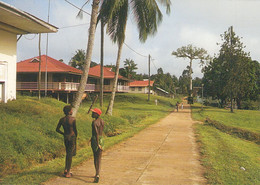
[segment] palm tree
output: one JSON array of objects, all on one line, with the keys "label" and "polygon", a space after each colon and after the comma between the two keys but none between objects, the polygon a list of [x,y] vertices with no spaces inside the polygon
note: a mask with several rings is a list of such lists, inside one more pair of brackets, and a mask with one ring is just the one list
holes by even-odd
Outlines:
[{"label": "palm tree", "polygon": [[124,62],[124,66],[126,73],[126,75],[128,79],[133,78],[133,77],[135,74],[135,72],[134,71],[139,68],[135,67],[138,65],[136,64],[135,64],[133,60],[129,59],[126,59]]},{"label": "palm tree", "polygon": [[86,58],[86,54],[84,50],[80,49],[79,48],[76,52],[76,53],[71,59],[69,63],[69,65],[78,69],[83,70],[83,68]]},{"label": "palm tree", "polygon": [[96,27],[98,12],[100,0],[93,0],[92,7],[91,20],[89,29],[88,42],[87,47],[86,58],[85,63],[83,68],[83,72],[78,90],[76,94],[75,100],[72,102],[73,110],[73,116],[76,116],[76,114],[79,108],[85,88],[87,82],[88,74],[91,62],[92,53],[94,44],[94,42]]},{"label": "palm tree", "polygon": [[103,19],[105,24],[107,24],[107,32],[110,36],[113,42],[118,44],[118,51],[116,63],[116,68],[111,98],[107,110],[105,114],[112,115],[114,101],[117,85],[121,55],[122,50],[125,37],[125,32],[129,11],[130,13],[130,8],[134,15],[137,25],[139,32],[139,39],[141,42],[145,42],[148,36],[148,35],[152,35],[156,33],[157,29],[157,25],[162,21],[162,14],[158,6],[157,1],[162,5],[167,7],[167,13],[170,13],[170,9],[171,1],[169,0],[108,0],[103,0],[100,11],[99,19]]}]

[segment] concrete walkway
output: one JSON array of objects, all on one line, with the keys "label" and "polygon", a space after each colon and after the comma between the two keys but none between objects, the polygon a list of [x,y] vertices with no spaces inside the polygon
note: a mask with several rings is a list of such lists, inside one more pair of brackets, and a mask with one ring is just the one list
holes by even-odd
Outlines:
[{"label": "concrete walkway", "polygon": [[[193,122],[192,120],[189,106],[186,104],[184,110],[179,110],[179,112],[174,112],[155,124],[142,131],[133,137],[105,152],[102,159],[100,179],[99,184],[116,184],[120,185],[125,184],[160,184],[164,185],[169,184],[177,185],[206,184],[206,181],[203,177],[203,170],[199,160],[199,156],[196,144],[192,127]],[[74,185],[93,183],[95,171],[93,163],[93,159],[86,161],[80,166],[73,168],[73,177],[71,178],[58,177],[47,182],[44,184],[76,184]]]}]

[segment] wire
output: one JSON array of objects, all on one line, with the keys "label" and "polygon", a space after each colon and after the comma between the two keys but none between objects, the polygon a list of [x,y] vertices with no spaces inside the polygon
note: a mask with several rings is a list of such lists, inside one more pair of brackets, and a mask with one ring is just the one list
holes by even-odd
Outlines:
[{"label": "wire", "polygon": [[153,61],[157,59],[151,59],[152,62],[154,67],[155,67],[156,71],[158,71],[158,69]]},{"label": "wire", "polygon": [[[72,3],[67,0],[65,0],[65,1],[74,7],[87,14],[91,16],[91,14],[83,10]],[[83,5],[84,6],[86,3]],[[88,2],[88,1],[87,0],[87,2]]]},{"label": "wire", "polygon": [[31,38],[27,38],[25,34],[24,37],[24,38],[28,40],[33,40],[36,36],[36,34],[33,34],[35,35]]},{"label": "wire", "polygon": [[133,49],[128,45],[124,42],[125,45],[131,50],[137,54],[143,57],[147,58],[148,56],[143,55],[139,53]]},{"label": "wire", "polygon": [[91,24],[89,23],[84,23],[86,24],[81,24],[68,26],[60,27],[59,29],[69,28],[74,27],[83,26]]}]

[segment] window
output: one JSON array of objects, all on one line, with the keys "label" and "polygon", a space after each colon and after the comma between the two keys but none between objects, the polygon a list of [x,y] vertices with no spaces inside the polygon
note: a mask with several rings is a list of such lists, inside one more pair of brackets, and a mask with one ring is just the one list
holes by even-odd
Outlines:
[{"label": "window", "polygon": [[142,91],[142,87],[138,87],[138,91]]},{"label": "window", "polygon": [[135,87],[131,87],[131,91],[135,91]]},{"label": "window", "polygon": [[104,79],[104,85],[110,85],[110,80],[106,79]]}]

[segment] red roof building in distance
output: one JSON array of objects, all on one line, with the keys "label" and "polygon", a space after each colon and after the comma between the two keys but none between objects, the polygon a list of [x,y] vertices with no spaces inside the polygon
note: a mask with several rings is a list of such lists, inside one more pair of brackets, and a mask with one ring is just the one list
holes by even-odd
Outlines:
[{"label": "red roof building in distance", "polygon": [[[143,81],[136,81],[130,82],[130,85],[128,86],[133,87],[148,87],[149,85],[149,81],[147,80]],[[150,81],[150,86],[153,86],[154,82],[155,81]]]},{"label": "red roof building in distance", "polygon": [[[82,73],[82,71],[66,64],[58,60],[57,60],[45,55],[41,55],[41,71],[44,72],[45,72],[46,66],[46,60],[47,62],[47,72],[56,73],[71,73],[81,75]],[[37,57],[31,58],[17,63],[17,72],[24,73],[24,72],[29,73],[34,73],[39,72],[39,56]]]},{"label": "red roof building in distance", "polygon": [[[145,81],[136,81],[130,82],[129,87],[130,85],[130,92],[135,93],[141,93],[148,94],[149,92],[149,81],[147,80],[143,80]],[[152,87],[154,83],[154,81],[150,81],[150,86]],[[153,95],[153,91],[151,90],[152,88],[150,90],[151,95],[152,93]]]},{"label": "red roof building in distance", "polygon": [[[89,72],[89,76],[93,76],[101,78],[100,77],[101,66],[100,65],[96,65],[96,66],[90,68]],[[115,72],[112,71],[112,68],[108,67],[103,67],[104,73],[104,78],[107,79],[113,79],[115,75]],[[123,79],[124,77],[120,75],[118,75],[119,80],[120,79]]]}]

